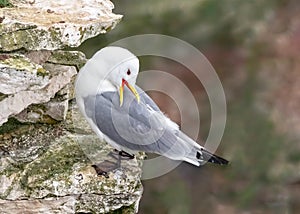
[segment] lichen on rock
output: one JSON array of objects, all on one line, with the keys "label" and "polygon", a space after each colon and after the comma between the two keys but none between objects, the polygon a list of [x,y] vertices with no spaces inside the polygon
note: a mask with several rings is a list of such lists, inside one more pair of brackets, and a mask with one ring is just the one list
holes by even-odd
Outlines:
[{"label": "lichen on rock", "polygon": [[42,67],[42,66],[32,62],[27,58],[22,55],[18,54],[2,54],[0,57],[0,92],[7,95],[12,94],[25,90],[37,90],[42,88],[49,84],[49,72]]},{"label": "lichen on rock", "polygon": [[82,52],[60,50],[66,47],[76,47],[89,38],[113,29],[123,16],[112,13],[113,5],[109,0],[77,0],[73,1],[37,0],[11,0],[8,6],[0,9],[0,161],[0,213],[130,213],[137,213],[139,201],[142,195],[141,174],[142,156],[137,156],[137,159],[121,161],[114,170],[108,173],[108,178],[99,176],[91,164],[96,164],[100,161],[114,161],[117,156],[111,155],[113,150],[108,144],[99,140],[89,127],[85,120],[78,111],[74,101],[74,82],[77,72],[87,60]]},{"label": "lichen on rock", "polygon": [[16,0],[11,2],[15,8],[4,8],[0,9],[0,17],[2,17],[2,21],[0,25],[0,50],[5,51],[10,51],[24,48],[28,50],[54,50],[69,47],[77,47],[84,41],[101,33],[105,33],[116,25],[123,16],[112,13],[113,5],[110,1],[106,0],[99,1],[95,0],[89,1],[85,0],[67,1],[48,1],[44,0],[26,1],[18,1]]},{"label": "lichen on rock", "polygon": [[[2,110],[0,114],[0,125],[7,121],[9,117],[16,115],[20,113],[30,105],[33,104],[45,103],[55,96],[55,94],[69,83],[71,82],[72,78],[77,72],[75,67],[71,66],[55,65],[47,64],[40,68],[45,75],[40,75],[38,69],[33,72],[34,63],[24,66],[22,70],[13,68],[14,61],[12,59],[9,65],[0,62],[0,81],[1,85],[0,90],[1,93],[11,95],[3,99],[0,103],[0,107]],[[17,67],[22,60],[17,59]]]},{"label": "lichen on rock", "polygon": [[[0,162],[0,204],[8,203],[4,206],[0,206],[0,213],[7,213],[12,210],[16,210],[15,206],[21,207],[29,209],[28,204],[35,202],[39,201],[38,205],[34,206],[36,212],[42,212],[43,209],[56,205],[60,213],[90,212],[95,213],[103,213],[133,205],[136,213],[142,190],[142,186],[140,182],[141,170],[139,166],[142,160],[126,160],[121,162],[121,167],[109,173],[109,178],[98,176],[92,165],[93,162],[89,158],[88,150],[96,152],[100,159],[105,160],[112,149],[109,145],[99,140],[91,131],[87,126],[78,126],[73,122],[76,121],[81,125],[86,123],[78,112],[76,107],[69,111],[68,120],[63,124],[52,125],[51,127],[43,125],[32,125],[31,130],[20,135],[4,140],[8,146],[8,154],[1,155]],[[80,135],[72,130],[81,129]],[[28,140],[35,137],[36,141],[30,141]],[[24,200],[30,200],[27,205]],[[64,203],[67,201],[72,203]]]},{"label": "lichen on rock", "polygon": [[71,65],[76,66],[76,67],[78,70],[85,64],[87,60],[85,56],[82,52],[76,51],[64,51],[58,50],[54,52],[53,52],[47,60],[49,62],[54,64]]}]

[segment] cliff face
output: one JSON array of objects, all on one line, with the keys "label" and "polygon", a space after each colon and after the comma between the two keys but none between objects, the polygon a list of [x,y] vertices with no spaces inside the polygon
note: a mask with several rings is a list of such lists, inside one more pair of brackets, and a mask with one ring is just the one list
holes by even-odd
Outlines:
[{"label": "cliff face", "polygon": [[109,161],[112,149],[105,142],[101,142],[90,129],[88,125],[78,112],[74,101],[73,86],[74,80],[78,70],[86,61],[84,53],[73,51],[60,51],[66,47],[77,47],[84,41],[101,33],[105,33],[116,25],[123,16],[112,13],[113,5],[110,1],[83,0],[69,1],[51,1],[47,0],[23,1],[14,0],[0,10],[0,145],[0,213],[102,213],[111,212],[132,213],[137,211],[142,192],[142,186],[140,181],[141,171],[141,160],[129,160],[121,163],[121,167],[108,174],[109,178],[99,177],[91,165],[98,161]]},{"label": "cliff face", "polygon": [[84,213],[102,213],[109,212],[120,209],[123,210],[131,210],[131,213],[137,212],[138,205],[142,192],[142,186],[140,182],[141,170],[141,160],[130,160],[122,161],[121,167],[110,173],[108,178],[98,176],[92,166],[93,160],[104,161],[114,161],[109,156],[112,148],[104,142],[100,142],[90,129],[73,104],[72,104],[67,113],[67,119],[63,122],[51,125],[41,124],[36,124],[16,125],[11,120],[3,126],[9,128],[9,125],[14,126],[13,130],[1,135],[2,139],[1,148],[2,152],[0,166],[0,213],[75,213],[79,212]]}]

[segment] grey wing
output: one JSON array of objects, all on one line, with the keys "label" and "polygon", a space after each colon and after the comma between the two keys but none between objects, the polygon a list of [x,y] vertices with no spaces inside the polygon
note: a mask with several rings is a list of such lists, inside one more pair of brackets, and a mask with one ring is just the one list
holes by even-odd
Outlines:
[{"label": "grey wing", "polygon": [[102,133],[121,146],[136,151],[142,151],[162,154],[170,158],[177,159],[184,157],[189,149],[187,144],[181,143],[179,142],[178,133],[180,131],[169,127],[163,114],[152,100],[145,92],[138,88],[137,90],[140,91],[140,103],[138,103],[133,95],[128,90],[124,91],[124,101],[122,107],[119,106],[119,96],[117,92],[105,92],[94,97],[90,96],[85,98],[85,107],[87,115],[93,120]]},{"label": "grey wing", "polygon": [[155,111],[160,111],[159,107],[156,104],[141,88],[137,86],[136,85],[136,90],[137,90],[140,96],[143,101],[143,103],[147,105]]}]

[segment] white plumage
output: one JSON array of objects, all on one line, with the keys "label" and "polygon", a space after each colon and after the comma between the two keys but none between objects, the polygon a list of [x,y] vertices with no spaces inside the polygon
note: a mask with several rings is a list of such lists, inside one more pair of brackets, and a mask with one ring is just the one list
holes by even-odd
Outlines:
[{"label": "white plumage", "polygon": [[152,99],[135,84],[139,70],[139,62],[136,56],[127,50],[119,47],[106,47],[97,52],[85,65],[80,71],[77,78],[75,87],[76,99],[78,106],[92,128],[97,135],[118,150],[133,154],[138,151],[150,152],[162,155],[174,160],[182,160],[198,166],[208,161],[219,164],[228,164],[227,160],[212,154],[178,129],[178,125],[172,121],[162,113]]}]

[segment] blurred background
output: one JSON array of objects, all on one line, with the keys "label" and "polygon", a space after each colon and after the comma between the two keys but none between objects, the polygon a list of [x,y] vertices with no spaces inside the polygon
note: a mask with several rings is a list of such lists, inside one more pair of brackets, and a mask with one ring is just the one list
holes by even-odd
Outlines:
[{"label": "blurred background", "polygon": [[[111,32],[86,41],[80,48],[89,58],[98,50],[110,43],[131,35],[150,33],[166,34],[184,40],[198,48],[209,60],[218,74],[224,88],[227,102],[227,123],[223,139],[216,153],[230,160],[231,164],[226,167],[209,164],[199,168],[183,163],[173,171],[161,177],[143,181],[144,193],[140,206],[140,213],[174,214],[197,213],[221,213],[225,214],[246,213],[300,213],[300,59],[300,2],[296,0],[223,0],[154,0],[150,1],[128,0],[113,0],[115,7],[114,12],[125,15],[123,19]],[[206,140],[210,124],[210,106],[204,89],[191,73],[182,66],[167,60],[154,57],[140,57],[141,70],[156,69],[167,71],[177,76],[189,87],[196,99],[200,112],[201,128],[198,140]],[[180,125],[180,116],[175,101],[163,94],[152,91],[151,95],[165,113]],[[176,87],[169,83],[161,82],[172,87]]]}]

